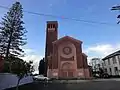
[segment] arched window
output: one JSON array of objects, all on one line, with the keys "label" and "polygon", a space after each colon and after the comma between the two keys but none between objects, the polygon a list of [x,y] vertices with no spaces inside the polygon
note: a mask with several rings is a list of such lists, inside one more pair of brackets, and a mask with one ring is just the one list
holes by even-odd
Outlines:
[{"label": "arched window", "polygon": [[67,62],[62,64],[62,69],[66,70],[67,69],[73,69],[73,65],[71,63]]}]

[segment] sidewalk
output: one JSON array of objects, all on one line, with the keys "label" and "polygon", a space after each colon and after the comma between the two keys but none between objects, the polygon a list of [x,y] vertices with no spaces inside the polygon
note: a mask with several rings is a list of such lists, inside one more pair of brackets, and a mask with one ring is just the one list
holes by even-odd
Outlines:
[{"label": "sidewalk", "polygon": [[120,81],[120,78],[112,78],[108,79],[95,79],[91,81]]},{"label": "sidewalk", "polygon": [[109,79],[99,79],[87,80],[55,80],[51,83],[76,83],[89,82],[95,82],[93,81],[97,82],[101,81],[99,82],[104,81],[120,81],[120,78],[113,78]]}]

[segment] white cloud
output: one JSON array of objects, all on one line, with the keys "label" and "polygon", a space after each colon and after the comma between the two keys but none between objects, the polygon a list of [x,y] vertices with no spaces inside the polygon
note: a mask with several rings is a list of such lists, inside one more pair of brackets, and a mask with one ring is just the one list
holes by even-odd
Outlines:
[{"label": "white cloud", "polygon": [[120,50],[120,44],[113,45],[111,44],[99,44],[97,45],[91,46],[86,49],[85,50],[86,54],[87,52],[88,58],[98,57],[102,58],[118,50]]},{"label": "white cloud", "polygon": [[39,61],[44,57],[39,55],[35,54],[37,55],[27,55],[24,57],[23,58],[24,60],[29,61],[33,61],[33,63],[35,71],[38,71]]},{"label": "white cloud", "polygon": [[24,48],[25,53],[30,53],[35,51],[32,49],[27,49],[29,48],[25,49]]},{"label": "white cloud", "polygon": [[24,50],[26,54],[25,57],[22,57],[23,60],[28,61],[33,61],[33,63],[35,71],[36,73],[38,70],[39,62],[43,57],[43,55],[40,55],[36,54],[35,50],[31,49],[27,49],[29,48],[25,49]]}]

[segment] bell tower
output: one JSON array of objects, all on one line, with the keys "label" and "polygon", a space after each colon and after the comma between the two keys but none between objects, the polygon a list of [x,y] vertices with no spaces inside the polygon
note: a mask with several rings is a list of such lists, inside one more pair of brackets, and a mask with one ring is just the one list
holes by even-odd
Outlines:
[{"label": "bell tower", "polygon": [[58,38],[58,22],[56,21],[47,21],[46,34],[46,40],[45,45],[46,43],[45,50],[45,63],[46,61],[45,66],[45,76],[47,76],[47,72],[48,62],[47,57],[51,55],[50,54],[54,53],[53,52],[53,46],[52,42],[57,40]]}]

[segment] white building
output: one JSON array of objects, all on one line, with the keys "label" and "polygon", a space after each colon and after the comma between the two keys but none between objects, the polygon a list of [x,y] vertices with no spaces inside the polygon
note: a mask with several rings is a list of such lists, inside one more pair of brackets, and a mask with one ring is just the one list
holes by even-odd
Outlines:
[{"label": "white building", "polygon": [[104,70],[110,75],[114,75],[112,76],[119,75],[120,75],[120,50],[118,51],[113,53],[109,55],[102,59],[104,61],[103,65],[104,63]]},{"label": "white building", "polygon": [[103,68],[102,61],[102,59],[98,58],[92,58],[91,60],[91,64],[93,71],[99,71],[99,68]]}]

